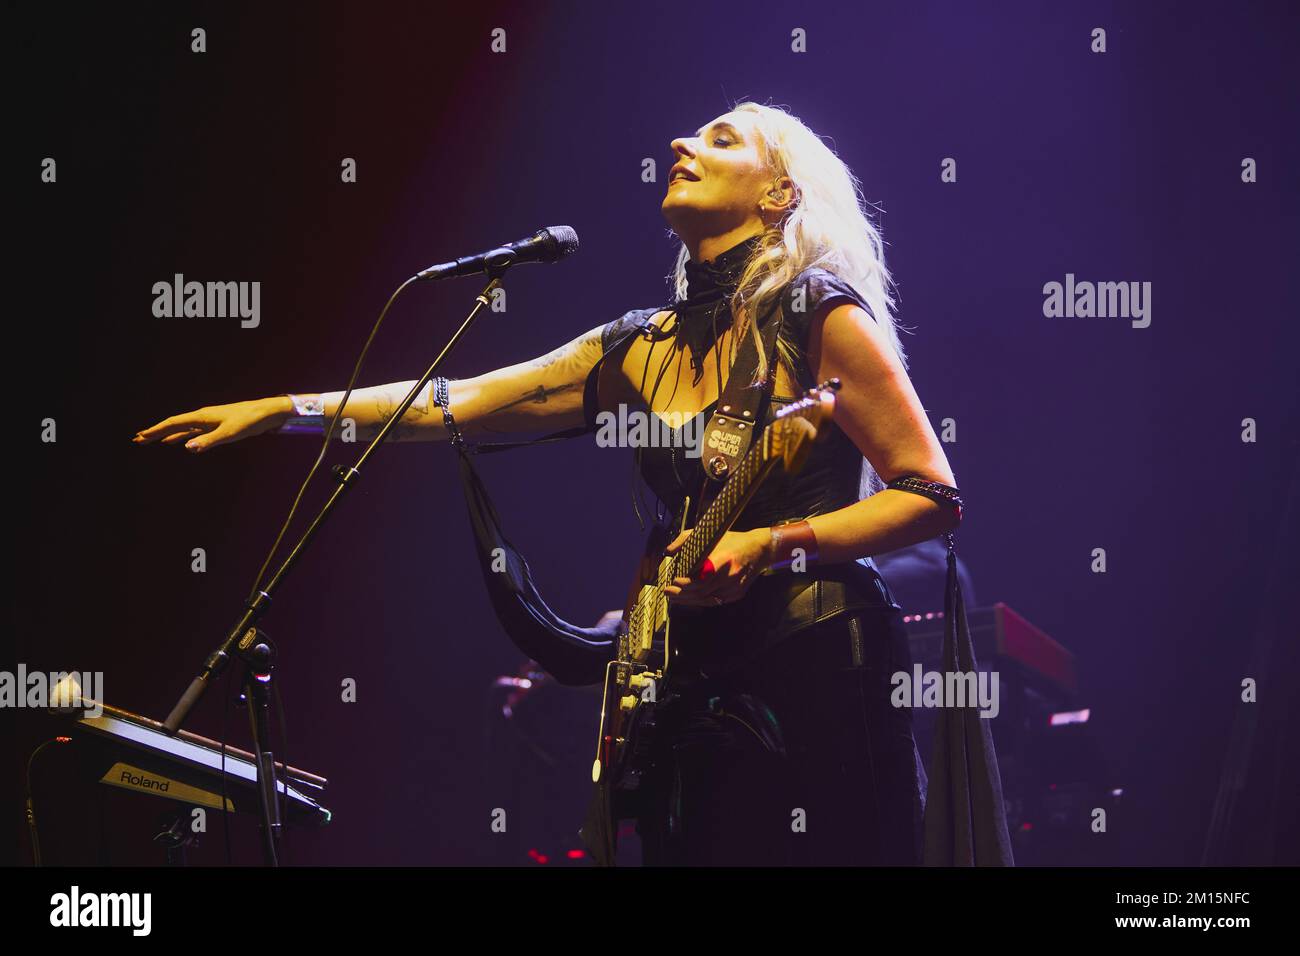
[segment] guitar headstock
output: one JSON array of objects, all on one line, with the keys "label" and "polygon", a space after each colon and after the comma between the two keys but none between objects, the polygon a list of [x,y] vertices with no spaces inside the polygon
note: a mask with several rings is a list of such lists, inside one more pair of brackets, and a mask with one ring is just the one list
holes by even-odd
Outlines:
[{"label": "guitar headstock", "polygon": [[768,457],[780,457],[787,472],[794,473],[801,468],[811,448],[811,444],[823,431],[822,425],[833,419],[836,401],[835,394],[841,387],[841,380],[833,378],[807,391],[803,398],[780,410],[766,432]]}]

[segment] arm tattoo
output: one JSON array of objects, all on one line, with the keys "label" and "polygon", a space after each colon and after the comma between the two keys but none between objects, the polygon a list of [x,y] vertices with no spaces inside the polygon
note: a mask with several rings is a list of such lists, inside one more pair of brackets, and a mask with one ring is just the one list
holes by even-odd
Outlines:
[{"label": "arm tattoo", "polygon": [[550,396],[577,389],[577,384],[571,383],[552,387],[538,386],[531,390],[524,393],[518,398],[492,409],[485,414],[489,416],[523,404],[545,404]]},{"label": "arm tattoo", "polygon": [[[408,409],[403,419],[394,426],[389,435],[396,440],[408,439],[413,436],[420,419],[428,415],[432,408],[432,388],[430,384],[425,390],[425,402],[423,408],[419,403],[419,395]],[[375,398],[375,408],[381,424],[386,423],[394,415],[401,400],[390,393],[383,393]]]},{"label": "arm tattoo", "polygon": [[587,348],[593,345],[599,345],[601,338],[601,330],[595,330],[576,342],[564,345],[529,363],[533,367],[540,370],[548,368],[568,358],[580,358]]}]

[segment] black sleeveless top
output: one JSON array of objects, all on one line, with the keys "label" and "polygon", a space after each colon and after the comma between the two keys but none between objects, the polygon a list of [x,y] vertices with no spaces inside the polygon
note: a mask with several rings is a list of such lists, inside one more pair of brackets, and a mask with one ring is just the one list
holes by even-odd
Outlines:
[{"label": "black sleeveless top", "polygon": [[[850,438],[832,422],[826,425],[827,434],[813,445],[802,469],[794,476],[779,467],[764,481],[734,527],[741,531],[831,512],[857,501],[864,458]],[[670,521],[678,514],[685,496],[698,494],[703,476],[700,455],[690,455],[682,432],[699,436],[717,403],[715,399],[690,422],[668,432],[675,440],[639,449],[641,477],[660,503],[659,521]],[[827,270],[812,267],[795,278],[783,292],[781,304],[784,318],[780,336],[795,347],[795,375],[800,391],[816,385],[806,360],[810,318],[826,303],[842,300],[853,302],[875,318],[867,302],[851,285]],[[606,361],[621,361],[622,351],[630,342],[638,326],[666,308],[634,310],[605,326],[602,335]],[[774,394],[768,416],[769,424],[781,407],[801,397]],[[797,312],[792,306],[801,290],[804,308]],[[589,420],[594,422],[594,408],[588,407]]]},{"label": "black sleeveless top", "polygon": [[[759,577],[742,600],[715,608],[673,608],[673,627],[699,624],[701,630],[713,633],[743,628],[747,634],[764,633],[770,642],[802,628],[859,607],[898,608],[869,556],[835,565],[815,565],[802,574],[780,573]],[[793,476],[778,466],[765,480],[733,527],[742,531],[832,512],[858,501],[864,458],[852,440],[832,422],[825,424],[826,434],[813,444],[801,470]],[[640,476],[660,503],[647,551],[661,546],[673,536],[674,522],[687,495],[698,496],[703,479],[702,457],[688,455],[684,441],[670,441],[639,449]],[[796,348],[794,371],[800,390],[816,386],[807,363],[809,323],[820,307],[837,300],[853,302],[875,318],[866,300],[847,282],[825,269],[811,268],[799,274],[782,293],[782,337]],[[667,306],[631,311],[603,327],[604,363],[620,363],[637,332]],[[696,414],[689,436],[700,436],[717,401]],[[591,381],[587,390],[588,427],[595,428],[595,388]],[[799,397],[773,394],[768,423],[779,409]]]}]

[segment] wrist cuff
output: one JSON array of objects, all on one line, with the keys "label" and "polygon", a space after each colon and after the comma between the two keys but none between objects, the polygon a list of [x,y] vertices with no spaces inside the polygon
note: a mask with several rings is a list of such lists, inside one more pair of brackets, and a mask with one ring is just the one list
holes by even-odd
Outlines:
[{"label": "wrist cuff", "polygon": [[802,520],[775,526],[769,529],[771,536],[768,552],[768,570],[774,571],[792,568],[796,573],[805,570],[818,561],[818,545],[813,529],[806,520]]},{"label": "wrist cuff", "polygon": [[282,434],[324,434],[325,428],[324,403],[320,395],[306,396],[283,393],[290,399],[294,412],[277,431]]}]

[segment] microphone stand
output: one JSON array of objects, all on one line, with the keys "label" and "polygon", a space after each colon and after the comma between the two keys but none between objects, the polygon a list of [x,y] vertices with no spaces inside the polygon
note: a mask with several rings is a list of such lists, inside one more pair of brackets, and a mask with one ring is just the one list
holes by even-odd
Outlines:
[{"label": "microphone stand", "polygon": [[[196,703],[234,655],[245,665],[242,700],[247,705],[256,757],[257,788],[263,835],[263,854],[266,865],[278,866],[276,850],[280,834],[275,766],[267,729],[267,715],[275,653],[274,647],[257,625],[270,606],[274,594],[345,492],[356,483],[363,465],[394,428],[484,308],[490,305],[489,299],[516,258],[514,250],[502,250],[488,259],[485,271],[491,280],[476,299],[473,309],[351,468],[336,464],[331,471],[338,485],[266,586],[246,599],[244,611],[218,648],[212,652],[162,725],[163,731],[174,735]],[[418,276],[406,281],[398,292],[415,280]]]}]

